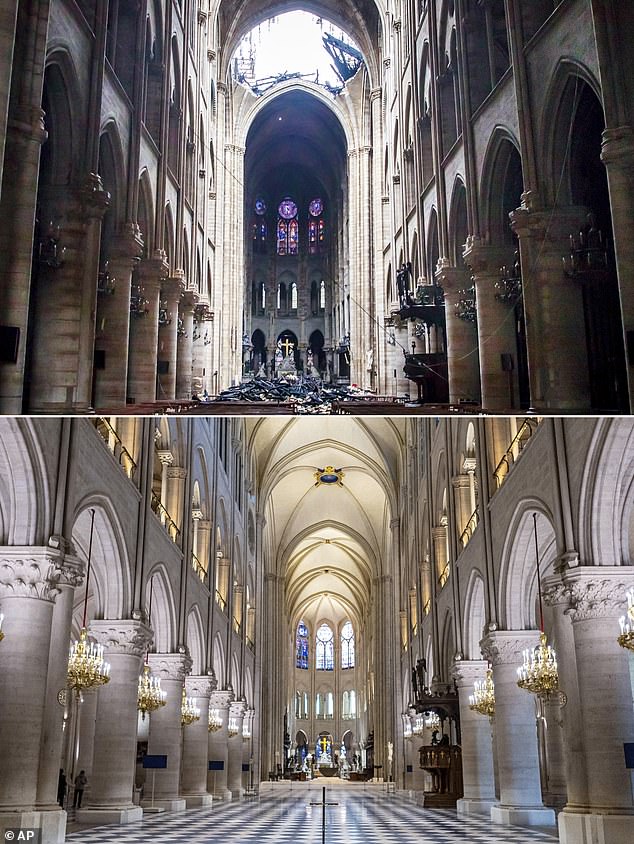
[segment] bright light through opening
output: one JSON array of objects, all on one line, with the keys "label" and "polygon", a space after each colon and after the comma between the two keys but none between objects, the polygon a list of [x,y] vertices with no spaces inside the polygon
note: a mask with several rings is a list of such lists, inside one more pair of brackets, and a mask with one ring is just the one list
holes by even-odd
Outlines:
[{"label": "bright light through opening", "polygon": [[342,88],[347,74],[335,69],[336,62],[324,46],[324,36],[328,35],[343,43],[344,60],[355,73],[360,61],[360,54],[356,45],[349,36],[329,21],[306,12],[296,11],[271,18],[249,32],[240,42],[233,59],[234,76],[241,82],[248,84],[256,94],[262,94],[271,86],[290,77],[301,77],[335,92]]}]

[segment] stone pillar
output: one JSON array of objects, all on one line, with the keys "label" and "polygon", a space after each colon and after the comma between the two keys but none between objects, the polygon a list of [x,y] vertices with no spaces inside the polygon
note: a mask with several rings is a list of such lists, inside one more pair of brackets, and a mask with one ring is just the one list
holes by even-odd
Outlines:
[{"label": "stone pillar", "polygon": [[40,829],[42,844],[57,844],[65,838],[66,815],[56,803],[52,809],[37,808],[38,772],[40,766],[42,737],[49,717],[46,713],[48,676],[54,602],[59,590],[57,586],[63,561],[63,554],[50,547],[14,547],[4,547],[0,553],[0,610],[4,615],[3,630],[5,637],[0,646],[0,755],[0,827],[34,827]]},{"label": "stone pillar", "polygon": [[176,399],[190,399],[192,392],[194,311],[198,298],[196,293],[188,290],[183,295],[179,303],[178,316],[180,321],[177,339],[176,386]]},{"label": "stone pillar", "polygon": [[446,567],[448,562],[447,543],[447,525],[439,525],[432,528],[432,533],[434,557],[435,569],[434,575],[436,582],[440,578]]},{"label": "stone pillar", "polygon": [[[134,222],[114,240],[108,256],[108,271],[114,283],[113,293],[102,292],[98,294],[95,347],[96,353],[94,387],[94,407],[99,408],[121,408],[125,407],[128,369],[128,339],[130,335],[130,300],[133,270],[137,264],[142,250],[141,232]],[[98,361],[103,353],[103,361]]]},{"label": "stone pillar", "polygon": [[209,733],[209,762],[218,766],[222,762],[222,769],[214,768],[208,772],[207,791],[220,799],[231,800],[232,792],[227,788],[228,762],[228,725],[230,704],[233,699],[233,692],[228,690],[212,691],[210,702],[210,709],[214,709],[222,726],[217,731]]},{"label": "stone pillar", "polygon": [[[634,129],[630,126],[622,126],[617,128],[609,128],[604,131],[601,157],[606,169],[609,188],[614,241],[625,342],[630,402],[630,411],[634,413],[634,364],[631,353],[634,347],[634,292],[630,281],[634,274],[634,241],[631,230],[631,222],[634,217]],[[609,67],[612,62],[608,60],[605,67]]]},{"label": "stone pillar", "polygon": [[560,810],[565,805],[567,792],[566,785],[563,727],[563,717],[562,713],[566,703],[566,694],[555,694],[548,698],[538,701],[541,708],[540,718],[542,723],[545,770],[545,774],[542,778],[545,786],[544,795],[545,804]]},{"label": "stone pillar", "polygon": [[183,728],[183,748],[181,790],[181,796],[185,798],[187,809],[211,805],[213,797],[207,791],[208,759],[208,728],[210,695],[215,685],[215,680],[212,675],[191,675],[185,678],[185,688],[187,696],[195,698],[196,704],[200,709],[200,719]]},{"label": "stone pillar", "polygon": [[522,662],[523,649],[535,647],[539,640],[539,633],[535,631],[496,631],[487,635],[480,643],[482,652],[492,664],[496,704],[495,724],[496,732],[496,751],[498,764],[500,788],[500,805],[491,807],[491,817],[494,822],[510,825],[555,825],[555,812],[543,806],[542,798],[534,699],[533,695],[518,687],[516,669]]},{"label": "stone pillar", "polygon": [[[170,465],[166,468],[167,482],[167,497],[165,506],[170,516],[177,527],[180,535],[183,527],[183,515],[185,491],[185,485],[187,477],[187,469],[183,467]],[[175,542],[179,541],[177,536],[171,536]]]},{"label": "stone pillar", "polygon": [[178,309],[180,297],[184,290],[183,271],[176,270],[174,276],[164,280],[161,285],[161,292],[160,309],[165,311],[165,321],[163,325],[159,325],[157,357],[165,371],[158,373],[158,388],[157,399],[162,400],[172,400],[176,397],[178,322]]},{"label": "stone pillar", "polygon": [[464,795],[457,803],[457,813],[461,816],[476,814],[488,814],[496,802],[491,725],[490,719],[474,711],[469,708],[469,696],[474,692],[474,683],[478,680],[484,681],[486,677],[487,662],[483,660],[465,660],[454,663],[452,675],[458,687],[462,748],[462,758]]},{"label": "stone pillar", "polygon": [[[57,695],[67,687],[68,655],[74,592],[76,587],[80,586],[83,578],[83,563],[67,554],[60,569],[60,578],[57,584],[59,591],[53,610],[45,705],[42,733],[37,789],[37,807],[43,810],[57,809],[57,792],[59,769],[63,767],[62,758],[64,713],[65,709]],[[70,771],[66,771],[67,779]]]},{"label": "stone pillar", "polygon": [[130,329],[127,398],[132,403],[137,404],[155,401],[156,396],[158,326],[158,317],[161,279],[167,276],[168,266],[164,253],[158,253],[155,258],[142,261],[136,273],[136,279],[140,294],[147,302],[147,313],[139,317],[132,316],[130,320]]},{"label": "stone pillar", "polygon": [[[471,508],[471,482],[468,474],[459,474],[452,477],[451,481],[454,491],[454,495],[457,506],[456,520],[457,522],[458,536],[457,538],[459,542],[463,532],[466,528],[473,511]],[[466,545],[466,541],[461,544]]]},{"label": "stone pillar", "polygon": [[[512,306],[498,300],[495,285],[500,279],[500,268],[513,262],[513,250],[483,245],[469,237],[463,259],[472,268],[476,295],[477,325],[480,371],[480,381],[482,392],[482,408],[488,410],[507,410],[519,407],[519,390],[517,370],[517,342],[514,315],[511,311]],[[502,358],[510,354],[515,367],[510,372],[502,370]]]},{"label": "stone pillar", "polygon": [[246,703],[242,700],[231,703],[229,711],[229,725],[227,747],[228,754],[227,775],[227,785],[233,799],[240,798],[242,789],[242,732],[244,715],[246,710]]},{"label": "stone pillar", "polygon": [[448,266],[447,259],[440,259],[435,279],[444,289],[448,370],[449,378],[449,402],[458,404],[461,400],[480,402],[480,394],[477,330],[473,323],[459,318],[456,314],[456,305],[462,297],[459,292],[471,287],[470,275],[467,270]]},{"label": "stone pillar", "polygon": [[93,620],[90,624],[90,635],[104,646],[104,657],[111,665],[111,680],[92,694],[98,694],[94,741],[93,768],[85,807],[76,811],[77,822],[97,825],[111,823],[127,824],[142,819],[142,810],[132,801],[136,763],[137,705],[138,680],[146,648],[152,637],[152,631],[141,620]]},{"label": "stone pillar", "polygon": [[565,730],[578,734],[575,762],[578,774],[568,778],[568,803],[558,818],[561,844],[625,844],[634,838],[634,805],[631,774],[625,767],[623,743],[634,742],[634,715],[628,651],[619,647],[616,640],[619,630],[618,620],[626,606],[625,592],[634,584],[634,576],[628,567],[589,566],[566,569],[554,590],[549,579],[549,602],[562,608],[572,621],[574,652],[559,652],[560,681],[565,693],[571,666],[577,667],[571,682],[573,696],[578,689],[578,708],[569,713],[564,709]]},{"label": "stone pillar", "polygon": [[582,292],[579,283],[565,275],[562,261],[570,252],[569,236],[577,232],[587,213],[585,208],[574,207],[565,209],[534,211],[521,207],[511,213],[512,228],[519,237],[522,272],[531,403],[535,410],[565,411],[590,408],[589,372],[586,347]]},{"label": "stone pillar", "polygon": [[[167,755],[167,768],[153,771],[151,777],[155,776],[154,805],[170,811],[183,811],[186,807],[186,800],[179,796],[182,747],[181,709],[183,684],[187,673],[191,668],[192,660],[186,653],[174,653],[170,654],[149,654],[149,662],[153,674],[161,679],[161,687],[166,693],[166,705],[151,713],[148,755]],[[142,805],[147,806],[151,804],[151,784],[147,784]]]},{"label": "stone pillar", "polygon": [[[33,262],[33,232],[35,219],[40,150],[47,136],[44,126],[42,109],[26,103],[15,108],[10,115],[7,124],[4,167],[12,178],[3,178],[0,211],[4,222],[0,230],[0,309],[3,324],[19,329],[19,337],[16,361],[0,362],[0,410],[6,414],[19,414],[23,412],[23,386],[25,377],[26,347]],[[45,34],[34,39],[29,52],[38,54],[25,57],[31,67],[41,68],[45,51]],[[40,4],[39,13],[48,17],[48,5]],[[41,97],[41,83],[35,89],[38,105]],[[45,33],[46,25],[40,28]]]}]

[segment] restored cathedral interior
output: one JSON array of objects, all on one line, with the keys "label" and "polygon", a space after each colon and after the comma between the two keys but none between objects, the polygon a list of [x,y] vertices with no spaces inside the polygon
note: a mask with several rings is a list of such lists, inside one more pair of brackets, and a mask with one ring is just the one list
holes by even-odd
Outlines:
[{"label": "restored cathedral interior", "polygon": [[357,844],[632,844],[634,835],[634,294],[634,2],[620,0],[1,0],[0,23],[0,833],[5,841],[41,844]]}]

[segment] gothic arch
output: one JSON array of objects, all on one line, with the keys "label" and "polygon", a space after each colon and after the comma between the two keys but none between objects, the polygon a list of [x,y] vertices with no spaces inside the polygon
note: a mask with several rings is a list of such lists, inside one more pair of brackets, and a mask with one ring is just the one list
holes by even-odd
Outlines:
[{"label": "gothic arch", "polygon": [[39,440],[33,429],[31,420],[8,417],[3,420],[3,432],[0,438],[0,545],[28,545],[45,544],[48,540],[47,529],[50,522],[50,492],[45,480],[47,473]]},{"label": "gothic arch", "polygon": [[485,592],[484,581],[480,571],[475,568],[471,570],[465,596],[463,614],[463,645],[465,659],[474,660],[482,658],[479,643],[483,635],[483,631],[486,621]]},{"label": "gothic arch", "polygon": [[[521,178],[522,168],[518,142],[511,132],[504,127],[496,126],[490,138],[485,155],[481,179],[480,195],[482,199],[483,206],[481,219],[483,224],[483,235],[487,243],[494,245],[500,245],[512,239],[508,212],[513,209],[507,208],[511,201],[512,187],[509,183],[509,175],[518,169]],[[518,207],[520,198],[518,194],[516,207]]]},{"label": "gothic arch", "polygon": [[146,610],[150,605],[150,590],[152,594],[150,625],[154,634],[153,642],[154,652],[159,653],[171,653],[177,641],[176,622],[177,615],[174,590],[165,563],[159,562],[150,567],[145,585],[144,598]]},{"label": "gothic arch", "polygon": [[449,225],[449,240],[451,252],[450,258],[453,266],[464,267],[463,252],[468,235],[467,204],[466,189],[461,176],[456,176],[454,184],[450,206]]},{"label": "gothic arch", "polygon": [[48,136],[42,148],[40,163],[40,172],[46,183],[52,185],[74,184],[78,179],[83,155],[78,147],[79,141],[74,128],[83,125],[84,99],[73,59],[65,45],[52,48],[47,58],[44,76],[43,97],[44,121]]},{"label": "gothic arch", "polygon": [[508,629],[516,630],[535,629],[539,628],[539,619],[536,610],[538,601],[537,574],[532,513],[537,513],[537,529],[541,579],[552,573],[554,563],[560,551],[558,547],[553,517],[548,507],[537,499],[525,499],[517,505],[508,529],[501,557],[502,561],[499,585],[499,605],[502,624]]},{"label": "gothic arch", "polygon": [[139,184],[139,192],[137,221],[143,237],[144,250],[143,254],[145,258],[150,257],[153,251],[154,245],[154,213],[152,187],[148,171],[145,168],[140,175]]},{"label": "gothic arch", "polygon": [[220,633],[216,633],[213,642],[213,671],[216,677],[219,689],[226,689],[225,668],[225,657],[223,641]]},{"label": "gothic arch", "polygon": [[186,634],[186,642],[189,653],[192,659],[192,674],[198,675],[205,673],[206,669],[204,624],[203,623],[199,606],[196,604],[190,610],[187,617]]}]

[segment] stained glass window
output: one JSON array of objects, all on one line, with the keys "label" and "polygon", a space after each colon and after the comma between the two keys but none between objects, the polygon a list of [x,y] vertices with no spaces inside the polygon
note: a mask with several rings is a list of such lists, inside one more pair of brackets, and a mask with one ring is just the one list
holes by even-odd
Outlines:
[{"label": "stained glass window", "polygon": [[341,669],[354,668],[355,664],[355,646],[354,631],[351,622],[347,621],[344,625],[341,632]]},{"label": "stained glass window", "polygon": [[325,241],[325,224],[322,216],[324,207],[321,198],[315,198],[310,203],[308,209],[309,213],[308,230],[308,246],[309,254],[319,254]]},{"label": "stained glass window", "polygon": [[297,628],[296,639],[296,667],[302,669],[308,669],[308,630],[304,622],[300,621]]},{"label": "stained glass window", "polygon": [[290,197],[286,197],[278,206],[277,241],[277,254],[282,256],[285,255],[297,255],[299,244],[299,231],[297,217],[297,207],[294,201]]},{"label": "stained glass window", "polygon": [[278,255],[286,255],[288,251],[288,224],[285,220],[279,219],[277,226],[277,251]]},{"label": "stained glass window", "polygon": [[298,306],[298,299],[297,284],[293,282],[291,285],[291,309],[296,310]]},{"label": "stained glass window", "polygon": [[322,624],[317,631],[316,640],[316,670],[334,670],[334,638],[332,630],[327,624]]},{"label": "stained glass window", "polygon": [[326,303],[326,298],[325,281],[321,279],[320,286],[320,294],[319,305],[320,309],[325,309]]}]

